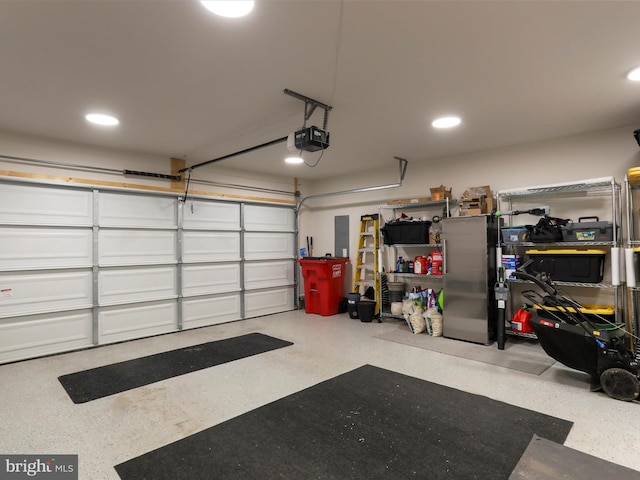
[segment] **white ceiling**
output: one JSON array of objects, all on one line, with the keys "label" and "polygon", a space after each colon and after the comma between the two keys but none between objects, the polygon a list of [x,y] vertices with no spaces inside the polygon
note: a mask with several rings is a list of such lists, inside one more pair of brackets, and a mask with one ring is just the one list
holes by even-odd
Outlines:
[{"label": "white ceiling", "polygon": [[[640,64],[640,1],[406,1],[258,0],[251,16],[233,20],[213,16],[195,0],[1,0],[0,11],[0,130],[171,157],[185,157],[188,166],[232,153],[288,135],[303,125],[304,103],[282,93],[286,88],[332,106],[327,125],[332,141],[316,167],[285,165],[282,160],[287,151],[285,143],[202,167],[213,172],[217,165],[314,180],[384,166],[397,172],[396,155],[414,162],[437,162],[448,156],[633,124],[640,126],[640,84],[626,81],[627,72]],[[84,122],[84,113],[94,109],[115,113],[122,122],[116,129],[96,128]],[[434,131],[429,124],[434,117],[452,113],[460,114],[464,124],[451,131]],[[306,125],[322,126],[322,110],[318,108]],[[319,152],[302,155],[312,164],[321,156]]]}]

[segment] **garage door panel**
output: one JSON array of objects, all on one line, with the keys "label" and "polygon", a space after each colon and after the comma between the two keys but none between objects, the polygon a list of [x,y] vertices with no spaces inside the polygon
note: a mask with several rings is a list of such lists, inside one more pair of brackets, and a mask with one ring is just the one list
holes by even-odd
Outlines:
[{"label": "garage door panel", "polygon": [[184,299],[183,304],[183,328],[187,329],[217,324],[241,319],[241,297],[239,291],[238,293],[204,297]]},{"label": "garage door panel", "polygon": [[244,222],[245,230],[250,231],[274,231],[293,232],[295,228],[295,212],[290,208],[276,207],[260,205],[246,205],[244,212]]},{"label": "garage door panel", "polygon": [[177,330],[177,301],[165,301],[121,306],[105,307],[101,308],[99,314],[99,343],[103,344],[155,335],[170,332]]},{"label": "garage door panel", "polygon": [[183,263],[203,262],[240,261],[240,232],[213,232],[185,231],[183,234]]},{"label": "garage door panel", "polygon": [[177,233],[173,231],[139,230],[128,230],[111,229],[99,231],[99,266],[161,264],[176,263]]},{"label": "garage door panel", "polygon": [[193,296],[220,293],[238,291],[241,289],[240,280],[240,263],[234,263],[231,264],[184,265],[182,277],[183,291],[183,296]]},{"label": "garage door panel", "polygon": [[26,181],[5,180],[0,187],[0,363],[150,336],[292,310],[295,297],[295,210],[291,206],[262,204],[216,198],[192,198],[181,204],[178,194],[149,191]]},{"label": "garage door panel", "polygon": [[109,227],[159,228],[176,228],[177,219],[177,200],[171,197],[146,195],[138,195],[123,193],[102,192],[99,196],[99,225]]},{"label": "garage door panel", "polygon": [[245,288],[248,290],[266,288],[270,287],[292,285],[294,282],[294,267],[292,259],[282,261],[258,262],[247,262],[245,265]]},{"label": "garage door panel", "polygon": [[99,272],[99,306],[136,302],[177,298],[177,283],[176,266],[163,266],[144,268],[137,267],[104,269]]},{"label": "garage door panel", "polygon": [[245,293],[245,316],[247,318],[293,310],[294,306],[294,288],[279,288],[274,289],[255,291]]},{"label": "garage door panel", "polygon": [[3,184],[0,190],[0,223],[15,225],[58,225],[81,226],[93,226],[93,199],[92,192],[88,191],[52,187],[48,186],[23,185]]},{"label": "garage door panel", "polygon": [[0,265],[3,270],[17,270],[45,268],[63,268],[92,267],[92,229],[43,228],[15,227],[0,228]]},{"label": "garage door panel", "polygon": [[199,200],[190,200],[185,206],[183,214],[183,228],[188,229],[213,230],[240,230],[240,205],[232,203],[210,202]]},{"label": "garage door panel", "polygon": [[17,317],[0,320],[0,363],[25,359],[43,355],[51,354],[92,346],[92,315],[90,310],[55,314],[48,314],[22,317]]},{"label": "garage door panel", "polygon": [[289,233],[273,233],[247,232],[245,235],[245,260],[259,260],[274,259],[293,258],[294,235]]},{"label": "garage door panel", "polygon": [[28,315],[49,312],[86,308],[91,308],[93,303],[92,282],[92,270],[57,271],[30,271],[0,274],[0,318],[4,318],[18,315]]}]

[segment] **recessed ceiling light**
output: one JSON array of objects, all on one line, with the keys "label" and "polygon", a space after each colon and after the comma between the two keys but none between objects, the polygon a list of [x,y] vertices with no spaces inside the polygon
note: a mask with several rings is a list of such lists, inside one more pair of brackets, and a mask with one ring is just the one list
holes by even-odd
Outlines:
[{"label": "recessed ceiling light", "polygon": [[204,7],[215,14],[226,17],[233,18],[241,17],[247,15],[253,10],[255,1],[251,0],[200,0]]},{"label": "recessed ceiling light", "polygon": [[285,158],[285,162],[291,164],[299,164],[304,162],[303,158],[299,157],[292,157],[294,156]]},{"label": "recessed ceiling light", "polygon": [[437,119],[432,122],[432,126],[439,129],[455,127],[461,123],[461,119],[456,116],[449,116],[443,117]]},{"label": "recessed ceiling light", "polygon": [[627,76],[628,79],[632,81],[640,81],[640,67],[638,67],[629,72],[629,73]]},{"label": "recessed ceiling light", "polygon": [[103,126],[114,126],[119,124],[119,120],[115,117],[110,115],[105,114],[93,113],[85,115],[85,119],[91,123]]}]

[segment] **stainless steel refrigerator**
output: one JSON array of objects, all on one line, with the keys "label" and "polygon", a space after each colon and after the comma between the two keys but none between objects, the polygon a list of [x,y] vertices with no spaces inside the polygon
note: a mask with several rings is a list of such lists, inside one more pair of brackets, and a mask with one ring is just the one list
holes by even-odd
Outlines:
[{"label": "stainless steel refrigerator", "polygon": [[443,336],[483,344],[490,344],[495,340],[497,320],[497,307],[494,298],[494,288],[496,280],[496,250],[499,228],[499,220],[489,215],[448,217],[442,221],[444,244],[444,274],[443,281],[444,297],[443,320]]}]

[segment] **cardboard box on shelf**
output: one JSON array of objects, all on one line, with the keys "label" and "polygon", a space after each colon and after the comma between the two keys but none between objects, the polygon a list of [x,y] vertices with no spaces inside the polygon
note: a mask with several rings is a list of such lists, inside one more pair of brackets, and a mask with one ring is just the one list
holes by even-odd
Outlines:
[{"label": "cardboard box on shelf", "polygon": [[493,209],[495,205],[495,198],[489,185],[485,186],[471,187],[465,191],[460,199],[460,215],[463,216],[476,215],[490,213]]},{"label": "cardboard box on shelf", "polygon": [[491,195],[486,197],[485,199],[486,209],[486,213],[491,213],[496,205],[495,197],[494,197],[492,192],[491,191]]},{"label": "cardboard box on shelf", "polygon": [[452,198],[452,188],[444,186],[443,184],[438,187],[430,188],[431,195],[431,199],[435,201],[443,200]]},{"label": "cardboard box on shelf", "polygon": [[480,215],[484,213],[484,208],[472,208],[462,209],[462,207],[461,207],[459,215],[462,216],[467,216]]},{"label": "cardboard box on shelf", "polygon": [[486,213],[486,202],[484,197],[477,197],[479,198],[467,199],[461,199],[459,203],[460,209],[459,216],[465,216],[478,215]]},{"label": "cardboard box on shelf", "polygon": [[474,198],[482,196],[488,197],[493,195],[490,186],[486,185],[484,186],[469,187],[463,194],[461,198]]},{"label": "cardboard box on shelf", "polygon": [[390,205],[407,205],[421,203],[431,201],[431,197],[415,197],[413,198],[409,198],[392,200],[387,203]]}]

